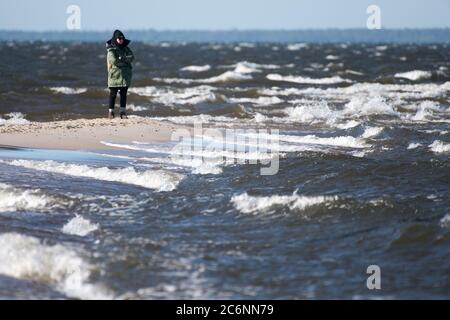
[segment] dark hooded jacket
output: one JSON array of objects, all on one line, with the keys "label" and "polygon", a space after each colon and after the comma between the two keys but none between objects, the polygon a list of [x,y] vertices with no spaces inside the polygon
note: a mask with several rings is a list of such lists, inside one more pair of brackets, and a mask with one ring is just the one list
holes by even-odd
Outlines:
[{"label": "dark hooded jacket", "polygon": [[131,85],[132,73],[132,63],[134,59],[134,55],[132,51],[127,45],[132,41],[125,39],[123,44],[119,45],[116,41],[118,37],[122,36],[124,37],[123,33],[119,30],[115,30],[112,38],[106,42],[107,54],[108,83],[108,87],[127,87]]}]

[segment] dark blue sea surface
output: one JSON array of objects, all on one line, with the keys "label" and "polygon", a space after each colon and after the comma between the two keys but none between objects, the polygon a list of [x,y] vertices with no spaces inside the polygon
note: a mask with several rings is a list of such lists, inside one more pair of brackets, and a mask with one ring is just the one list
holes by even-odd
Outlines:
[{"label": "dark blue sea surface", "polygon": [[[232,299],[406,299],[450,299],[450,46],[444,44],[428,45],[309,44],[251,43],[220,44],[168,43],[157,44],[131,43],[137,57],[128,108],[129,114],[182,125],[200,124],[234,139],[225,141],[202,130],[184,144],[192,147],[183,158],[176,152],[177,142],[157,144],[148,141],[104,142],[116,149],[105,151],[70,151],[0,148],[0,298]],[[86,43],[11,42],[0,45],[2,78],[0,89],[0,126],[41,121],[105,117],[107,108],[105,53],[104,44]],[[381,269],[381,290],[367,289],[367,268],[375,264]],[[274,175],[263,175],[261,170],[269,165],[262,160],[278,165]],[[268,147],[269,154],[252,149],[254,143]]]}]

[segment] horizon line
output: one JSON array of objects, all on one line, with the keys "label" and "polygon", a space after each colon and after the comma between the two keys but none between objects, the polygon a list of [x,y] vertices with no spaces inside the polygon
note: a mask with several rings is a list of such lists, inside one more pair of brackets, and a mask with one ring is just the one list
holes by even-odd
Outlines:
[{"label": "horizon line", "polygon": [[[301,28],[295,29],[291,28],[263,29],[255,28],[257,29],[242,29],[238,28],[220,29],[168,29],[146,28],[135,28],[127,29],[123,28],[120,30],[125,30],[128,32],[144,31],[163,32],[271,32],[314,31],[368,31],[372,32],[393,31],[422,31],[445,30],[450,30],[450,26],[445,27],[438,27],[416,28],[405,27],[403,28],[390,28],[384,27],[380,29],[369,29],[361,27],[349,28],[330,27],[324,28]],[[21,29],[4,29],[0,28],[0,32],[32,32],[37,33],[54,32],[52,33],[61,32],[70,32],[74,33],[89,32],[109,32],[116,28],[112,27],[111,29],[104,29],[100,30],[90,29],[79,29],[77,30],[61,29],[33,30]]]}]

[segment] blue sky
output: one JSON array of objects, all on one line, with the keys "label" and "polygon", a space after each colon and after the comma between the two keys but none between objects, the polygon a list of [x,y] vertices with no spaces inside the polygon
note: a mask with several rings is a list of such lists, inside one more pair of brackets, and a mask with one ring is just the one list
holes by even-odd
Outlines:
[{"label": "blue sky", "polygon": [[17,30],[66,30],[66,8],[71,4],[79,5],[81,9],[81,26],[83,30],[109,30],[113,28],[120,28],[125,30],[134,29],[184,30],[189,29],[217,30],[222,29],[282,29],[329,28],[365,28],[367,19],[366,8],[373,3],[380,7],[383,28],[417,28],[450,27],[450,0],[227,0],[223,1],[211,0],[129,0],[125,1],[105,0],[15,0],[0,2],[0,29]]}]

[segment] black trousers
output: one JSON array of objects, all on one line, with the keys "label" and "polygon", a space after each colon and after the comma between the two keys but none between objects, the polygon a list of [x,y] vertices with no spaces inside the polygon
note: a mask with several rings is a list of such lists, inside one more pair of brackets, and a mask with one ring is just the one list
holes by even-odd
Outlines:
[{"label": "black trousers", "polygon": [[110,91],[109,100],[109,109],[114,109],[115,105],[115,102],[118,90],[120,93],[120,106],[123,110],[124,109],[126,108],[127,98],[127,93],[128,87],[109,87]]}]

